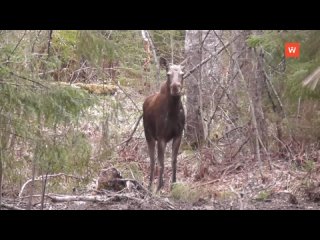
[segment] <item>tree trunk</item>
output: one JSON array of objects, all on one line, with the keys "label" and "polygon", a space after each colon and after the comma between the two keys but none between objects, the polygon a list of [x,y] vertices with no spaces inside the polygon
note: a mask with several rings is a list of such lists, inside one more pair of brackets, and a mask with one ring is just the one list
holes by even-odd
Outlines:
[{"label": "tree trunk", "polygon": [[[205,138],[204,134],[204,130],[202,110],[201,82],[201,73],[202,67],[200,67],[194,71],[192,75],[187,79],[185,84],[187,92],[187,111],[185,135],[188,142],[193,146],[198,146],[202,143]],[[189,70],[201,62],[201,51],[202,31],[198,30],[187,30],[186,33],[185,47],[186,53],[186,57],[189,57],[189,62],[185,69]]]},{"label": "tree trunk", "polygon": [[[265,80],[265,76],[263,70],[261,55],[257,53],[257,49],[253,49],[246,44],[246,40],[250,34],[257,34],[257,31],[251,31],[245,30],[243,31],[236,31],[236,34],[240,34],[239,39],[234,43],[234,48],[242,73],[247,85],[249,96],[252,101],[252,107],[251,111],[254,111],[255,118],[256,120],[257,128],[256,130],[254,125],[252,133],[256,133],[261,140],[258,148],[268,148],[267,133],[267,128],[266,121],[264,115],[262,99],[263,101],[263,93],[266,89]],[[251,140],[251,148],[252,152],[256,154],[256,139],[254,136]]]},{"label": "tree trunk", "polygon": [[2,171],[3,173],[2,163],[3,159],[2,158],[2,149],[0,149],[0,209],[1,211],[2,197]]}]

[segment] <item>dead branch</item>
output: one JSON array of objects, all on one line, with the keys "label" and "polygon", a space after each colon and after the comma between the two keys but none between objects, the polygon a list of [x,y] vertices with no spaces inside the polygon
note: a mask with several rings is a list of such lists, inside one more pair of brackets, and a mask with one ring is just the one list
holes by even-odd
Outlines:
[{"label": "dead branch", "polygon": [[135,185],[137,186],[147,194],[150,196],[154,195],[149,191],[149,190],[142,186],[143,185],[136,180],[134,179],[117,179],[118,181],[131,182]]},{"label": "dead branch", "polygon": [[[32,197],[37,197],[41,198],[42,196],[42,194],[36,194],[32,195],[28,195],[19,197],[20,201],[21,200]],[[46,193],[45,196],[47,197]]]},{"label": "dead branch", "polygon": [[105,195],[99,195],[91,196],[93,195],[85,196],[77,196],[71,195],[59,196],[55,196],[50,194],[46,196],[51,199],[54,202],[64,202],[81,201],[97,202],[106,203],[114,201],[118,201],[122,199],[128,200],[132,200],[143,203],[144,201],[141,199],[127,195],[128,194],[112,194],[111,196]]},{"label": "dead branch", "polygon": [[188,77],[196,70],[201,66],[206,63],[211,59],[216,56],[217,56],[222,52],[228,47],[230,46],[230,44],[234,42],[238,37],[238,36],[236,37],[231,41],[227,43],[219,50],[214,54],[212,54],[208,57],[202,61],[183,76],[184,79]]},{"label": "dead branch", "polygon": [[[251,110],[251,117],[255,133],[255,149],[256,155],[259,165],[259,171],[262,179],[264,179],[265,178],[263,174],[262,167],[262,163],[260,154],[259,139],[261,140],[260,135],[258,129],[257,118],[256,120],[255,110],[253,102],[248,89],[248,91],[246,91],[249,102],[249,103]],[[240,75],[240,78],[243,82],[245,86],[246,81],[241,69],[238,59],[235,59],[235,63],[238,69],[238,71]],[[219,40],[226,50],[226,51],[230,58],[231,58],[231,55],[226,46],[222,40],[214,30],[214,32],[215,34]],[[238,38],[240,35],[239,33]]]},{"label": "dead branch", "polygon": [[221,172],[220,180],[226,175],[234,170],[236,170],[238,168],[243,166],[243,164],[238,162],[236,163],[235,163],[224,168]]},{"label": "dead branch", "polygon": [[193,189],[198,188],[203,186],[211,184],[219,181],[221,179],[219,178],[217,179],[215,179],[208,182],[196,185],[190,188]]},{"label": "dead branch", "polygon": [[[271,80],[266,72],[264,68],[263,69],[263,73],[264,71],[265,78],[267,81],[267,82],[270,86],[277,99],[278,102],[281,110],[282,110],[283,115],[286,120],[288,120],[287,115],[283,107],[283,105],[278,93],[277,92],[274,87]],[[288,126],[290,138],[292,141],[292,130],[290,126]]]},{"label": "dead branch", "polygon": [[232,129],[225,133],[224,132],[224,136],[222,136],[222,137],[218,139],[218,141],[225,137],[226,135],[227,137],[230,133],[239,129],[246,128],[247,123],[246,125],[245,123],[245,125],[236,127]]},{"label": "dead branch", "polygon": [[135,126],[128,139],[120,143],[119,145],[121,145],[125,143],[126,143],[126,146],[128,146],[129,140],[130,142],[138,126],[141,119],[142,119],[143,115],[141,115],[135,125]]},{"label": "dead branch", "polygon": [[85,196],[63,195],[55,195],[51,194],[45,196],[49,198],[54,202],[68,202],[79,201],[92,202],[109,203],[115,201],[128,200],[132,200],[141,204],[145,203],[147,201],[152,201],[153,206],[154,205],[158,205],[166,209],[174,209],[173,205],[168,201],[155,196],[151,198],[147,199],[143,199],[135,197],[134,197],[132,193],[125,194],[125,193],[120,194],[118,193],[109,193],[111,194],[101,195],[89,195]]},{"label": "dead branch", "polygon": [[239,206],[240,210],[243,210],[243,204],[241,195],[236,191],[234,190],[232,186],[229,186],[230,189],[232,193],[234,193],[237,197],[239,202]]},{"label": "dead branch", "polygon": [[[60,173],[56,174],[48,175],[47,174],[47,178],[54,178],[58,177],[63,176],[71,178],[79,179],[81,180],[84,178],[80,177],[79,177],[63,173]],[[19,197],[21,197],[23,193],[25,188],[26,188],[26,186],[32,182],[32,179],[30,179],[24,183],[19,193]],[[33,180],[35,181],[43,181],[44,178],[46,178],[46,176],[41,175],[41,176],[38,177]]]},{"label": "dead branch", "polygon": [[1,207],[2,207],[12,210],[25,210],[25,209],[14,206],[9,204],[1,203]]},{"label": "dead branch", "polygon": [[291,158],[294,158],[294,155],[290,147],[281,140],[276,136],[273,134],[271,135],[286,148],[289,153]]},{"label": "dead branch", "polygon": [[206,34],[201,43],[201,47],[199,48],[202,48],[204,44],[204,43],[207,38],[209,34],[212,30],[208,30]]},{"label": "dead branch", "polygon": [[130,98],[129,99],[133,104],[138,111],[141,112],[140,108],[138,108],[138,106],[136,104],[127,92],[119,85],[118,81],[113,80],[113,81],[117,86],[126,96],[126,97]]},{"label": "dead branch", "polygon": [[231,159],[234,159],[236,156],[241,150],[244,145],[249,141],[250,137],[248,137],[241,145],[238,149],[231,157]]},{"label": "dead branch", "polygon": [[258,139],[260,144],[262,147],[264,151],[267,156],[267,160],[270,171],[272,170],[271,160],[270,155],[262,141],[260,137],[260,135],[258,135]]},{"label": "dead branch", "polygon": [[[90,70],[90,67],[84,67],[87,61],[86,59],[82,64],[81,67],[73,72],[72,73],[70,79],[70,84],[75,83],[78,78],[80,74],[81,70],[84,70],[89,68]],[[74,73],[77,73],[77,76],[74,78],[73,79]]]},{"label": "dead branch", "polygon": [[6,62],[8,63],[11,57],[18,47],[23,39],[27,32],[27,30],[25,30],[23,35],[19,40],[15,47],[12,51],[8,57]]},{"label": "dead branch", "polygon": [[11,71],[8,71],[8,73],[19,78],[32,82],[44,88],[49,89],[48,87],[42,84],[41,83],[26,77],[22,76],[19,75]]}]

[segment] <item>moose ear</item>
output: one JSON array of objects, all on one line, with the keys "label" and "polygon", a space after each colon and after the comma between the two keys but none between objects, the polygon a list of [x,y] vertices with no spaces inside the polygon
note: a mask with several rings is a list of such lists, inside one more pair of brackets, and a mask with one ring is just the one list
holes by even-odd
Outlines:
[{"label": "moose ear", "polygon": [[160,62],[160,66],[166,69],[167,72],[169,68],[167,59],[163,58],[165,57],[160,57],[159,64]]}]

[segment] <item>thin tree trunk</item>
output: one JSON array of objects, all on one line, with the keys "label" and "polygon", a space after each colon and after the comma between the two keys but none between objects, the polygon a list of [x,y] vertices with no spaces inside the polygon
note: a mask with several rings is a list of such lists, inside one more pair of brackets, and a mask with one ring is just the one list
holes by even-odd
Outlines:
[{"label": "thin tree trunk", "polygon": [[[37,144],[33,158],[32,163],[32,180],[31,184],[30,195],[27,207],[28,210],[31,210],[32,208],[32,201],[35,185],[34,186],[35,181],[35,177],[36,163],[36,158],[39,158],[37,151],[39,151],[38,147],[39,149],[38,142]],[[37,119],[38,123],[38,127],[37,134],[38,138],[40,138],[41,132],[41,122],[40,115],[38,115]]]},{"label": "thin tree trunk", "polygon": [[3,172],[3,168],[2,161],[3,163],[2,153],[2,149],[0,149],[0,209],[1,211],[2,196],[2,180]]},{"label": "thin tree trunk", "polygon": [[[197,146],[204,141],[204,130],[202,122],[202,112],[200,98],[200,92],[201,90],[199,86],[200,74],[201,68],[196,68],[186,83],[187,97],[187,108],[186,129],[185,133],[187,141],[193,146]],[[190,70],[201,62],[200,45],[201,47],[200,35],[202,32],[198,30],[188,30],[186,33],[186,41],[185,45],[186,53],[187,57],[189,57],[189,63],[187,67]]]},{"label": "thin tree trunk", "polygon": [[32,166],[32,180],[31,184],[30,195],[27,207],[28,210],[31,210],[32,208],[32,198],[34,191],[34,187],[35,171],[35,157],[33,157]]},{"label": "thin tree trunk", "polygon": [[257,86],[257,82],[262,81],[259,77],[257,69],[258,65],[254,56],[254,51],[246,45],[246,41],[247,37],[251,34],[251,31],[245,31],[237,31],[237,34],[240,34],[240,39],[235,45],[235,49],[238,54],[237,58],[235,60],[236,65],[240,75],[240,77],[247,89],[246,93],[249,101],[250,110],[251,114],[251,122],[253,126],[253,137],[251,142],[255,156],[259,164],[259,169],[261,177],[264,179],[260,150],[260,143],[266,152],[266,149],[260,134],[261,132],[265,133],[265,129],[262,123],[263,115],[261,104],[261,93],[259,93],[262,89]]},{"label": "thin tree trunk", "polygon": [[[42,211],[44,207],[44,203],[46,188],[47,184],[48,174],[50,170],[51,166],[51,162],[52,161],[48,162],[48,166],[46,170],[46,173],[43,183],[41,197],[41,209]],[[57,128],[57,123],[54,123],[54,135],[53,144],[56,145],[57,143],[56,144]]]},{"label": "thin tree trunk", "polygon": [[48,44],[47,51],[48,57],[47,58],[51,57],[50,56],[50,49],[52,38],[53,30],[49,30]]},{"label": "thin tree trunk", "polygon": [[[262,100],[264,89],[266,89],[265,81],[264,77],[265,77],[262,65],[261,56],[253,49],[246,45],[246,41],[247,37],[253,32],[245,30],[247,31],[238,31],[241,36],[238,42],[237,51],[239,51],[239,61],[238,66],[242,65],[241,69],[245,81],[245,85],[247,85],[250,98],[253,104],[251,109],[254,113],[257,126],[257,130],[253,130],[258,132],[260,137],[261,141],[266,149],[268,149],[267,127],[264,115]],[[253,139],[252,145],[255,149],[255,140]]]},{"label": "thin tree trunk", "polygon": [[41,209],[42,211],[44,207],[44,203],[45,195],[46,187],[48,176],[49,170],[48,172],[49,168],[49,166],[46,172],[45,178],[43,184],[42,192],[41,197]]}]

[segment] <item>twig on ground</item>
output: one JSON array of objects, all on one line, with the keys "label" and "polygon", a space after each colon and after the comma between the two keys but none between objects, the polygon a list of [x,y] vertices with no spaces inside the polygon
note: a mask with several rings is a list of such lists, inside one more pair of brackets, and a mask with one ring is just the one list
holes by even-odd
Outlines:
[{"label": "twig on ground", "polygon": [[[56,174],[48,175],[47,178],[53,178],[63,176],[71,178],[79,179],[83,179],[83,178],[67,174],[63,173],[60,173]],[[19,197],[21,197],[24,191],[24,190],[28,184],[32,182],[32,179],[30,179],[24,183],[19,193]],[[34,179],[34,181],[42,181],[46,176],[44,175],[42,175]]]},{"label": "twig on ground", "polygon": [[234,193],[237,197],[239,202],[239,206],[240,210],[244,210],[243,205],[242,197],[241,196],[238,192],[234,190],[232,186],[229,186],[230,189],[232,193]]},{"label": "twig on ground", "polygon": [[1,203],[1,207],[2,207],[12,210],[25,210],[25,209],[14,206],[9,204]]}]

